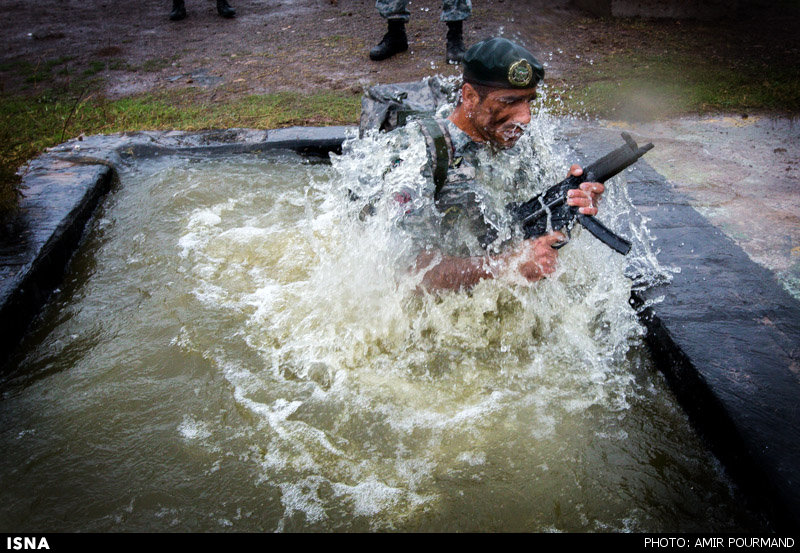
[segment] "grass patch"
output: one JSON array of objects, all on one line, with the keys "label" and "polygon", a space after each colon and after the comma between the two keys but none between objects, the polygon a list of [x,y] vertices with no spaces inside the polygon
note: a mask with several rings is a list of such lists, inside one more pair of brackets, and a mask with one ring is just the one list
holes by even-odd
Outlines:
[{"label": "grass patch", "polygon": [[576,76],[574,92],[565,101],[569,109],[602,117],[635,120],[651,120],[690,113],[702,113],[714,111],[770,111],[780,113],[797,113],[800,109],[800,66],[795,65],[760,63],[752,59],[731,64],[712,57],[703,58],[695,53],[641,53],[621,52],[606,56],[598,63],[582,68]]},{"label": "grass patch", "polygon": [[108,69],[112,71],[123,71],[131,69],[130,65],[125,61],[121,59],[115,58],[111,58],[108,62]]},{"label": "grass patch", "polygon": [[232,127],[273,128],[296,125],[357,124],[360,111],[360,98],[346,92],[321,92],[307,95],[296,92],[284,92],[266,95],[255,95],[224,103],[217,103],[204,99],[203,94],[183,91],[144,95],[111,101],[90,95],[45,93],[35,97],[0,97],[0,211],[7,211],[16,205],[18,180],[15,174],[17,168],[49,147],[75,136],[141,130],[195,130]]},{"label": "grass patch", "polygon": [[[28,83],[38,83],[50,80],[53,72],[60,67],[75,59],[75,56],[61,56],[61,57],[34,63],[28,60],[12,60],[0,64],[0,72],[12,72],[16,73],[22,77],[23,82]],[[65,67],[58,70],[63,71]]]},{"label": "grass patch", "polygon": [[172,63],[176,61],[181,57],[178,53],[168,58],[152,58],[145,61],[137,69],[144,72],[158,72],[172,65]]},{"label": "grass patch", "polygon": [[95,75],[105,70],[106,68],[106,62],[99,60],[94,60],[89,63],[89,67],[81,73],[85,77],[90,77]]}]

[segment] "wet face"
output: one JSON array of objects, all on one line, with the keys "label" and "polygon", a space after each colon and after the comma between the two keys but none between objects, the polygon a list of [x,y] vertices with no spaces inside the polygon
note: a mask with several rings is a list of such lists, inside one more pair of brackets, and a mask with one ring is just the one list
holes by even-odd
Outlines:
[{"label": "wet face", "polygon": [[495,89],[488,93],[483,99],[477,98],[468,109],[467,114],[475,131],[485,140],[501,148],[510,148],[519,140],[531,119],[531,111],[530,104],[536,97],[535,89],[518,90],[514,89]]}]

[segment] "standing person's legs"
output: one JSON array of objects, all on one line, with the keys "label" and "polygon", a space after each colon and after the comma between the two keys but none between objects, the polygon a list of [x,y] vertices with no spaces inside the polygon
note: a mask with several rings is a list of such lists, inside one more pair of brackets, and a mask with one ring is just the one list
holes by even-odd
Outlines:
[{"label": "standing person's legs", "polygon": [[397,53],[405,51],[408,49],[407,37],[405,31],[405,22],[409,20],[410,14],[407,8],[407,0],[376,0],[376,8],[381,16],[387,20],[388,24],[388,31],[380,43],[370,50],[370,59],[377,61],[389,58]]},{"label": "standing person's legs", "polygon": [[230,18],[235,16],[235,9],[228,4],[227,0],[217,0],[217,10],[219,15],[223,17]]},{"label": "standing person's legs", "polygon": [[407,0],[376,0],[376,8],[383,19],[392,20],[401,20],[406,23],[409,19],[410,13],[407,8]]},{"label": "standing person's legs", "polygon": [[463,21],[468,18],[471,13],[472,5],[471,0],[443,0],[441,20],[447,23],[448,28],[447,35],[446,57],[449,63],[460,63],[463,59],[465,51],[465,46],[463,40]]},{"label": "standing person's legs", "polygon": [[184,19],[186,15],[184,0],[173,0],[173,7],[169,17],[170,20],[177,21]]},{"label": "standing person's legs", "polygon": [[[170,20],[177,21],[184,19],[187,15],[184,0],[173,0],[173,7],[169,17]],[[227,0],[217,0],[217,10],[219,15],[223,17],[230,18],[235,16],[235,9],[229,4]]]}]

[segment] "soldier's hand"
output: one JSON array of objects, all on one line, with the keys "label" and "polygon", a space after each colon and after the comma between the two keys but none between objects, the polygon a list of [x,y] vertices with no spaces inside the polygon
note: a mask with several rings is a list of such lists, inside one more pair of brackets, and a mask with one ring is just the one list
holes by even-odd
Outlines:
[{"label": "soldier's hand", "polygon": [[[583,214],[592,216],[598,214],[597,204],[601,196],[605,189],[603,183],[591,182],[585,182],[580,184],[580,189],[573,189],[568,191],[567,204],[579,208],[579,212]],[[578,164],[573,164],[568,172],[568,176],[579,176],[583,174],[583,170]]]},{"label": "soldier's hand", "polygon": [[552,247],[560,242],[562,242],[567,238],[560,232],[554,232],[532,240],[527,240],[522,243],[520,247],[517,270],[526,280],[533,282],[537,281],[552,273],[556,270],[558,251]]}]

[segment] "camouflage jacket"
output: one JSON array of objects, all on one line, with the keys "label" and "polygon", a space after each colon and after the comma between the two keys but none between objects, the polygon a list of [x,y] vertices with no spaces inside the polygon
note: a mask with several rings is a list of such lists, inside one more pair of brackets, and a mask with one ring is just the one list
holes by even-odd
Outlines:
[{"label": "camouflage jacket", "polygon": [[451,152],[446,179],[437,194],[432,181],[431,163],[423,171],[430,184],[415,193],[425,196],[422,202],[416,200],[412,191],[400,197],[418,207],[405,213],[399,222],[401,227],[412,233],[425,248],[435,248],[449,255],[468,256],[500,251],[514,237],[513,220],[505,206],[509,203],[530,197],[528,190],[531,177],[526,164],[520,161],[526,157],[525,149],[516,145],[508,150],[499,150],[473,140],[450,121],[440,120],[446,130]]}]

